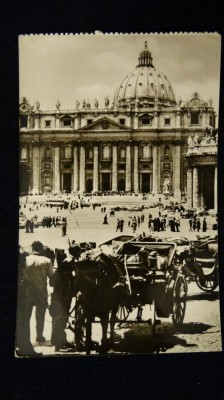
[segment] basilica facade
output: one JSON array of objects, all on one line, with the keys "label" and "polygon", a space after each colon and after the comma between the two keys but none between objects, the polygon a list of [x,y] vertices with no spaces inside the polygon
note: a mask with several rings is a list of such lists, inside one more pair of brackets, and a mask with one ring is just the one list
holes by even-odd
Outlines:
[{"label": "basilica facade", "polygon": [[[32,106],[26,98],[21,99],[19,108],[20,122],[20,194],[51,192],[57,193],[65,190],[69,192],[126,192],[163,193],[166,189],[177,199],[187,199],[189,206],[205,206],[215,209],[217,198],[217,140],[212,140],[213,149],[209,152],[210,141],[205,142],[205,129],[214,130],[216,115],[211,98],[207,101],[203,100],[198,92],[193,93],[191,99],[187,101],[176,99],[174,90],[167,76],[154,67],[152,56],[146,44],[140,53],[137,66],[123,79],[115,92],[112,105],[106,97],[104,106],[100,108],[97,99],[92,105],[87,101],[76,101],[75,106],[69,110],[62,109],[58,100],[54,110],[42,110],[38,101]],[[199,148],[204,139],[203,150],[201,154]],[[209,179],[209,190],[207,184]]]}]

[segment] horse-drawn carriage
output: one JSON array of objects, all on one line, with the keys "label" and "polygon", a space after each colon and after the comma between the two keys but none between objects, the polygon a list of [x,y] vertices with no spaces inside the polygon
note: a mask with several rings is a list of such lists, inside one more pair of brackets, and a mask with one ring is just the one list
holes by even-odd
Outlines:
[{"label": "horse-drawn carriage", "polygon": [[[117,257],[124,263],[128,280],[130,295],[127,303],[120,306],[117,315],[118,322],[128,321],[130,312],[136,307],[137,313],[136,320],[131,322],[147,322],[151,324],[152,328],[152,337],[154,337],[155,331],[155,326],[161,322],[157,318],[168,318],[172,316],[173,323],[178,327],[184,320],[186,306],[187,286],[186,278],[182,273],[180,265],[176,261],[176,244],[164,242],[141,242],[131,241],[123,244],[117,252]],[[151,307],[151,318],[146,321],[142,320],[142,314],[143,306],[149,304]]]},{"label": "horse-drawn carriage", "polygon": [[[73,320],[69,325],[70,329],[74,332],[76,345],[79,349],[83,344],[88,355],[92,347],[91,334],[91,325],[96,322],[95,317],[100,317],[102,328],[102,353],[106,352],[108,348],[107,339],[107,331],[108,321],[110,325],[110,345],[113,345],[114,324],[123,322],[136,323],[147,322],[152,328],[152,340],[154,341],[156,325],[160,323],[159,318],[168,318],[172,316],[173,323],[178,326],[183,322],[186,308],[187,285],[185,276],[182,274],[180,266],[176,263],[176,243],[128,241],[122,244],[115,255],[107,255],[101,252],[94,254],[94,260],[86,259],[76,263],[76,280],[77,289],[76,302],[71,314]],[[151,311],[147,319],[143,319],[143,309],[144,305],[150,305]],[[137,312],[136,320],[130,320],[129,315],[135,308]]]}]

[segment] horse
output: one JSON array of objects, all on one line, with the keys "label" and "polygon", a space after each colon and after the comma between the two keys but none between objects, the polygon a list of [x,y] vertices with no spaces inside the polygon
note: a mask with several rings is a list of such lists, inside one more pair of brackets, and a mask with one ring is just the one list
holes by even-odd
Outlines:
[{"label": "horse", "polygon": [[[126,301],[129,294],[125,274],[125,269],[122,262],[113,256],[100,253],[92,259],[83,260],[75,262],[75,281],[74,285],[76,294],[76,324],[79,325],[80,310],[82,319],[81,325],[85,324],[86,334],[86,354],[90,354],[91,350],[92,323],[95,317],[99,317],[102,325],[102,338],[100,350],[101,354],[106,354],[109,348],[107,338],[108,321],[110,321],[110,340],[109,344],[112,348],[114,344],[114,328],[116,321],[116,315],[120,304]],[[78,332],[75,341],[78,346],[79,337]],[[110,312],[112,317],[109,318]]]}]

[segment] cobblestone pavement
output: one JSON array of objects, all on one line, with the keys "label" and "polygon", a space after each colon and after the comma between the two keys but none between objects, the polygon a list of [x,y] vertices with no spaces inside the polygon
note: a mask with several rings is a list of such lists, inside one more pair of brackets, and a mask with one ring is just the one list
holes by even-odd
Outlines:
[{"label": "cobblestone pavement", "polygon": [[[218,287],[213,293],[205,293],[200,290],[195,283],[191,282],[188,286],[188,298],[184,323],[180,331],[176,331],[172,323],[172,319],[161,319],[161,324],[156,327],[156,341],[152,346],[151,328],[147,323],[137,324],[125,323],[121,325],[116,324],[115,335],[115,351],[111,354],[152,353],[156,352],[173,353],[200,352],[208,352],[221,351],[221,336]],[[109,224],[103,225],[104,214],[98,206],[94,211],[90,208],[77,209],[72,211],[64,210],[58,214],[56,209],[48,209],[44,207],[33,213],[41,216],[48,215],[54,216],[61,215],[67,217],[68,224],[67,235],[62,237],[61,227],[47,228],[39,227],[35,229],[33,233],[25,233],[25,229],[20,229],[19,240],[20,245],[28,249],[34,240],[40,240],[51,248],[68,248],[68,239],[74,239],[78,242],[83,241],[93,241],[98,245],[120,234],[116,232],[116,219],[122,216],[124,220],[124,234],[132,234],[132,230],[128,225],[129,216],[140,215],[142,212],[115,212],[115,217],[109,217],[108,206],[106,211]],[[51,328],[51,319],[47,310],[46,315],[44,335],[47,341],[40,346],[35,341],[35,319],[33,314],[31,322],[31,339],[36,350],[42,352],[44,356],[74,356],[86,353],[71,352],[63,354],[55,352],[50,344]],[[187,219],[181,219],[180,233],[167,231],[163,232],[155,232],[158,237],[170,237],[183,236],[192,240],[196,239],[196,232],[189,232],[189,223]],[[151,208],[143,211],[145,222],[138,228],[136,233],[148,232],[147,224],[148,214],[158,215],[158,208]],[[101,327],[99,323],[93,323],[93,340],[99,343],[101,338]],[[150,306],[145,306],[143,313],[146,319],[150,318]],[[67,335],[69,342],[74,340],[74,333],[67,329]],[[218,232],[208,229],[207,234],[213,236]],[[135,309],[129,318],[135,320]],[[91,354],[97,354],[94,349]],[[21,210],[25,211],[22,204]],[[214,219],[210,222],[214,224]]]}]

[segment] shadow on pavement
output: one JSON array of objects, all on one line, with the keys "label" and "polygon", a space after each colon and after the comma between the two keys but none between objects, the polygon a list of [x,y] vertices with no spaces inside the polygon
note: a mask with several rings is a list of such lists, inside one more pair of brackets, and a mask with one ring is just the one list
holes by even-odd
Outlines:
[{"label": "shadow on pavement", "polygon": [[187,296],[187,301],[199,300],[200,301],[204,300],[209,301],[214,301],[219,299],[219,291],[214,291],[216,292],[203,292],[195,294],[191,294]]},{"label": "shadow on pavement", "polygon": [[166,323],[161,325],[156,328],[156,334],[153,341],[151,326],[147,325],[137,325],[129,326],[127,330],[121,336],[118,331],[115,336],[115,353],[127,353],[131,354],[148,353],[156,353],[165,352],[169,349],[179,346],[187,348],[193,347],[197,347],[197,343],[192,343],[192,337],[191,339],[191,343],[188,343],[187,340],[177,336],[183,334],[188,334],[192,335],[206,332],[212,326],[201,323],[196,323],[195,322],[183,324],[179,329],[175,329],[172,323]]}]

